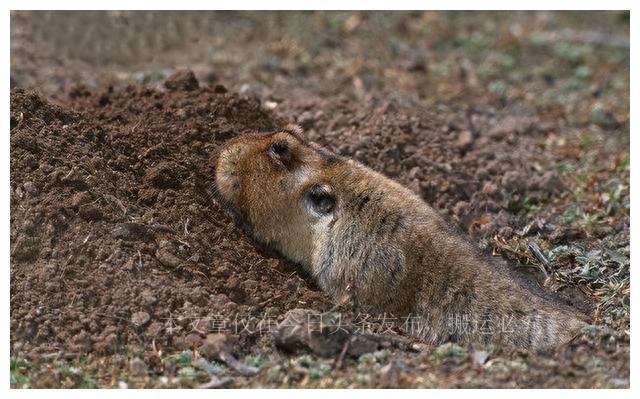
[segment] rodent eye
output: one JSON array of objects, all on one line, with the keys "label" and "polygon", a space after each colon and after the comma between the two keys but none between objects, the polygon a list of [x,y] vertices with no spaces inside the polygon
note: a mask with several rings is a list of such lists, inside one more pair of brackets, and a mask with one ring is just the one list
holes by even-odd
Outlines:
[{"label": "rodent eye", "polygon": [[333,211],[336,203],[335,197],[330,193],[326,187],[316,184],[310,188],[306,195],[306,201],[311,210],[321,215],[325,215]]},{"label": "rodent eye", "polygon": [[275,141],[270,145],[269,150],[270,153],[278,158],[284,158],[288,156],[289,154],[289,143],[283,140],[277,140],[279,141]]}]

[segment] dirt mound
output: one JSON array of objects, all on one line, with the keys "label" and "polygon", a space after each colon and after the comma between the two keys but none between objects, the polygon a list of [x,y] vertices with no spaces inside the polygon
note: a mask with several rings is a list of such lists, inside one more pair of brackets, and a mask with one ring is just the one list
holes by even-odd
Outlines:
[{"label": "dirt mound", "polygon": [[[163,92],[131,87],[119,92],[106,91],[95,95],[74,91],[73,105],[86,111],[79,113],[47,103],[34,93],[16,90],[11,93],[11,258],[11,330],[16,341],[13,349],[32,356],[58,352],[71,356],[94,351],[101,354],[117,352],[125,345],[147,349],[154,340],[156,346],[189,347],[186,337],[213,326],[193,326],[196,319],[231,323],[236,315],[278,314],[303,304],[322,310],[327,304],[322,296],[279,260],[262,257],[206,194],[206,182],[210,180],[211,156],[222,141],[246,131],[271,131],[284,122],[261,109],[259,102],[209,90]],[[257,339],[244,332],[240,339]],[[250,347],[241,341],[239,347]]]}]

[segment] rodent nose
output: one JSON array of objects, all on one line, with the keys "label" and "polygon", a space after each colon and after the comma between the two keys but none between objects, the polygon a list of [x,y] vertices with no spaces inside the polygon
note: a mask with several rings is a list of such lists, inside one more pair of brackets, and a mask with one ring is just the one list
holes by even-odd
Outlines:
[{"label": "rodent nose", "polygon": [[237,144],[233,144],[226,147],[221,150],[215,163],[215,175],[216,185],[220,194],[226,199],[231,201],[236,195],[239,188],[239,182],[237,170],[237,165],[241,151]]},{"label": "rodent nose", "polygon": [[234,143],[223,147],[218,156],[215,167],[216,171],[219,170],[226,171],[230,168],[233,168],[237,163],[239,157],[240,151],[238,143]]}]

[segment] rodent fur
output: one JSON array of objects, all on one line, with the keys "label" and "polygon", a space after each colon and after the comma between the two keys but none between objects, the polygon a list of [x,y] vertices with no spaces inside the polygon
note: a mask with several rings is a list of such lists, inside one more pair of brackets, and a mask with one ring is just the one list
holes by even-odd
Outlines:
[{"label": "rodent fur", "polygon": [[[358,310],[374,314],[391,314],[398,317],[417,316],[423,321],[411,333],[433,344],[452,340],[463,344],[482,343],[510,343],[522,348],[547,350],[569,341],[586,325],[581,314],[534,293],[514,278],[510,272],[481,254],[473,244],[452,230],[438,213],[407,188],[351,159],[339,156],[304,140],[299,129],[292,127],[284,131],[268,134],[247,134],[230,141],[221,149],[216,165],[216,187],[224,202],[232,208],[250,228],[254,238],[274,249],[290,260],[299,264],[314,277],[321,289],[337,303],[351,302]],[[329,199],[324,205],[332,209],[327,213],[320,213],[309,202],[310,190],[318,190]]]}]

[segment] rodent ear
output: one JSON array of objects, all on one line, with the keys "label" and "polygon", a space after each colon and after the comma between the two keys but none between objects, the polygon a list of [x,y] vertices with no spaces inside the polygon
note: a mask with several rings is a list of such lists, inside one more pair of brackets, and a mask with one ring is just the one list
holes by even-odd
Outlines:
[{"label": "rodent ear", "polygon": [[303,139],[304,130],[299,126],[300,125],[289,123],[291,124],[286,125],[284,129],[282,130],[284,131],[298,137],[298,138]]},{"label": "rodent ear", "polygon": [[285,140],[277,140],[273,141],[269,147],[269,155],[276,160],[286,165],[290,162],[291,155],[290,151],[290,147],[289,143]]}]

